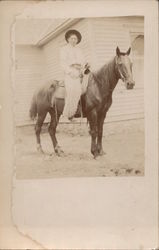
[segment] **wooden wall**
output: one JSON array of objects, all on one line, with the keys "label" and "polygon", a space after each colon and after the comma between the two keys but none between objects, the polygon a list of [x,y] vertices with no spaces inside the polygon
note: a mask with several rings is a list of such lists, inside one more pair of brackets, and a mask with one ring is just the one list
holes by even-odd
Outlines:
[{"label": "wooden wall", "polygon": [[[136,119],[144,117],[144,53],[143,47],[144,45],[144,20],[140,17],[125,17],[107,18],[92,18],[82,19],[68,28],[80,30],[83,39],[79,45],[82,49],[86,59],[91,64],[93,71],[100,67],[114,56],[117,45],[122,51],[126,51],[131,45],[132,49],[131,56],[133,63],[133,67],[134,79],[136,83],[134,90],[126,90],[124,85],[120,80],[113,94],[113,104],[107,115],[107,121],[114,121],[130,119]],[[59,34],[50,41],[40,47],[25,45],[16,45],[16,64],[15,95],[15,120],[17,125],[31,124],[28,114],[30,102],[34,91],[37,87],[51,79],[63,79],[63,77],[60,65],[59,55],[60,48],[66,43],[64,36],[66,30],[62,30],[60,34]],[[141,39],[135,40],[139,35]]]},{"label": "wooden wall", "polygon": [[41,49],[36,47],[37,46],[25,46],[27,45],[22,46],[18,45],[19,46],[16,46],[15,75],[15,83],[14,87],[15,99],[15,113],[14,111],[16,125],[21,125],[30,124],[31,122],[29,116],[29,110],[32,96],[35,89],[42,84],[43,80],[42,81],[43,75],[43,62],[44,64],[42,51]]},{"label": "wooden wall", "polygon": [[[137,17],[122,17],[117,18],[93,18],[80,20],[80,21],[69,28],[76,29],[80,31],[82,35],[82,41],[79,45],[83,51],[87,61],[91,63],[92,69],[96,70],[103,65],[108,61],[115,55],[115,51],[117,46],[123,51],[127,51],[130,46],[132,47],[132,36],[134,40],[136,35],[143,34],[144,30],[143,18]],[[143,54],[140,58],[140,63],[136,60],[137,56],[132,49],[131,55],[134,65],[134,79],[137,80],[135,87],[133,90],[126,90],[124,84],[120,80],[114,92],[113,99],[113,104],[107,116],[109,121],[112,121],[128,119],[136,119],[144,116],[144,90],[143,71],[144,59]],[[62,73],[60,68],[59,55],[59,48],[65,44],[64,35],[66,31],[65,29],[61,34],[56,37],[50,42],[43,46],[45,58],[46,65],[45,66],[45,79],[55,78],[60,79],[62,78]],[[139,78],[138,75],[142,70],[142,76],[140,73],[140,81],[138,81]]]}]

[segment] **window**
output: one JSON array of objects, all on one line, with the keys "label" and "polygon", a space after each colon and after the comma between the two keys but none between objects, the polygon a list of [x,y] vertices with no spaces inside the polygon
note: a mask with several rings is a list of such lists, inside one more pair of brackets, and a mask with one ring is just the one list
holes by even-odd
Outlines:
[{"label": "window", "polygon": [[131,41],[132,51],[133,69],[133,73],[134,79],[136,83],[136,88],[143,88],[144,78],[144,35],[142,34],[137,33],[133,33],[132,35],[131,33]]}]

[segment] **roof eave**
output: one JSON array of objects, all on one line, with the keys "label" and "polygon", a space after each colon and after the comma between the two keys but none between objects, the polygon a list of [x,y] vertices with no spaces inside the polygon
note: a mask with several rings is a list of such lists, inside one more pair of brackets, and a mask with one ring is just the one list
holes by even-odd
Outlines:
[{"label": "roof eave", "polygon": [[36,46],[39,46],[40,47],[46,44],[55,37],[63,31],[68,28],[72,25],[80,21],[83,18],[70,19],[72,18],[68,19],[61,24],[52,31],[46,35],[42,38],[40,39],[36,42]]}]

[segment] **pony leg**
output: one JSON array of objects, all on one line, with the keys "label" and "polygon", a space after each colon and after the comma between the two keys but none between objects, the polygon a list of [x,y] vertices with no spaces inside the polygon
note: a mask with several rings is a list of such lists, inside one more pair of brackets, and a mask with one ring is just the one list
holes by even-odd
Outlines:
[{"label": "pony leg", "polygon": [[49,131],[50,136],[52,141],[55,153],[59,156],[64,153],[61,149],[59,145],[58,144],[56,136],[56,130],[60,115],[56,114],[55,109],[54,109],[49,112],[51,116],[51,121],[48,129]]},{"label": "pony leg", "polygon": [[104,155],[105,153],[103,150],[102,144],[103,130],[103,125],[106,114],[102,114],[98,119],[98,129],[97,144],[97,148],[99,155]]},{"label": "pony leg", "polygon": [[97,144],[96,145],[97,133],[97,114],[95,109],[94,109],[89,113],[88,118],[90,126],[91,142],[91,152],[93,155],[95,159],[98,155]]},{"label": "pony leg", "polygon": [[43,149],[42,149],[40,136],[41,128],[42,126],[47,113],[46,111],[44,114],[38,114],[38,118],[35,126],[35,130],[37,145],[37,150],[42,153],[43,153]]},{"label": "pony leg", "polygon": [[106,153],[103,151],[102,144],[103,130],[103,126],[104,120],[106,116],[107,112],[109,109],[112,103],[112,96],[110,96],[109,99],[108,99],[106,104],[104,108],[103,106],[103,110],[98,114],[98,133],[97,146],[99,155],[102,155]]}]

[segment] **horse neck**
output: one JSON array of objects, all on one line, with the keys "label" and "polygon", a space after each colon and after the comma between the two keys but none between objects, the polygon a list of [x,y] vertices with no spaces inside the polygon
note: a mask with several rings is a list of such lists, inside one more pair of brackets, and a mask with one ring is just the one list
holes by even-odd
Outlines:
[{"label": "horse neck", "polygon": [[116,71],[116,65],[115,58],[112,59],[114,60],[112,60],[107,64],[106,71],[105,75],[107,76],[106,78],[106,82],[105,82],[108,86],[110,91],[113,91],[116,86],[119,79],[119,76]]},{"label": "horse neck", "polygon": [[[119,80],[119,76],[116,71],[116,69],[115,56],[111,61],[106,64],[97,72],[96,76],[98,83],[102,85],[102,91],[106,93],[112,93],[117,84],[118,80]],[[105,88],[105,92],[104,90]]]}]

